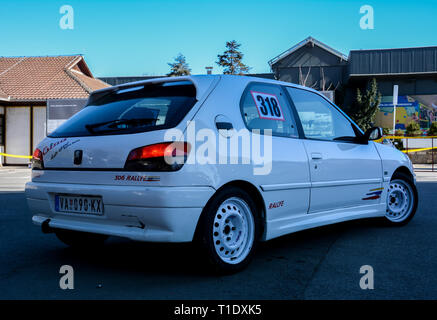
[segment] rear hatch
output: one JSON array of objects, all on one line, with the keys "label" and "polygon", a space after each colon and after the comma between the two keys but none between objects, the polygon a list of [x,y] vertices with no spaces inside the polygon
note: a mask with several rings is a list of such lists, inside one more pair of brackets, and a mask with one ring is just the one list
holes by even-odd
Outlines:
[{"label": "rear hatch", "polygon": [[96,92],[91,96],[86,107],[71,118],[49,135],[37,148],[41,151],[43,167],[47,170],[89,170],[118,171],[124,169],[129,155],[134,149],[164,142],[164,136],[168,129],[177,128],[183,132],[186,127],[186,122],[192,118],[219,78],[205,77],[197,81],[187,78],[174,79],[140,83],[114,87]]}]

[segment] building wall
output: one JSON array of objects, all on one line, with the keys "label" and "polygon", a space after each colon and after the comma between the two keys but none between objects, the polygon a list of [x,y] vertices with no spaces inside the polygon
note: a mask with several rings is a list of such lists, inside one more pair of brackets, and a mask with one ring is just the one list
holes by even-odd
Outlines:
[{"label": "building wall", "polygon": [[51,99],[47,101],[47,134],[49,134],[53,131],[68,119],[81,110],[86,105],[87,99]]},{"label": "building wall", "polygon": [[393,77],[395,76],[387,77],[376,77],[378,84],[379,90],[383,96],[392,96],[394,84],[399,86],[399,95],[428,95],[437,94],[437,73],[435,76],[423,77],[418,78],[413,75],[409,77]]},{"label": "building wall", "polygon": [[[4,121],[4,107],[2,106],[0,106],[0,153],[3,153],[4,151],[4,128],[5,130]],[[0,157],[0,166],[3,162],[4,158],[1,154]]]},{"label": "building wall", "polygon": [[345,68],[341,66],[312,66],[310,67],[286,67],[275,70],[279,80],[299,84],[322,91],[331,90],[335,90],[339,88],[343,85],[344,72]]},{"label": "building wall", "polygon": [[297,67],[301,66],[305,67],[312,66],[331,66],[340,65],[344,66],[347,65],[347,62],[343,60],[338,56],[331,53],[316,45],[307,44],[293,52],[287,56],[276,62],[272,67],[274,69],[286,67]]},{"label": "building wall", "polygon": [[352,75],[361,75],[396,74],[417,74],[435,72],[437,71],[437,47],[424,47],[422,48],[409,48],[397,49],[375,50],[355,50],[350,52],[349,63],[349,73]]},{"label": "building wall", "polygon": [[[383,76],[379,75],[374,77],[377,81],[378,89],[382,96],[381,104],[375,119],[375,125],[387,128],[392,129],[393,125],[393,86],[397,84],[399,88],[398,99],[398,104],[396,108],[396,130],[404,130],[409,123],[414,121],[418,123],[425,133],[433,121],[437,121],[437,76],[429,75],[412,75],[408,76],[402,75],[389,75]],[[365,91],[373,77],[360,77],[358,78],[352,77],[349,81],[350,88],[354,90],[350,92],[348,102],[346,103],[351,103],[355,96],[356,87]]]},{"label": "building wall", "polygon": [[[32,142],[32,107],[29,105],[18,105],[10,106],[8,104],[5,108],[5,153],[14,155],[31,156]],[[29,163],[29,159],[10,157],[5,157],[4,163],[14,165],[21,164],[25,164]]]},{"label": "building wall", "polygon": [[[32,104],[26,103],[7,103],[0,107],[0,120],[3,113],[5,121],[3,140],[3,147],[0,142],[0,151],[11,154],[28,156],[32,154],[37,145],[51,132],[85,106],[87,99],[52,99],[45,102],[40,102]],[[30,163],[28,159],[24,159],[9,157],[2,157],[0,160],[2,164],[18,165]]]},{"label": "building wall", "polygon": [[347,70],[347,62],[336,55],[331,53],[316,45],[307,44],[278,61],[272,65],[272,71],[274,72],[276,79],[283,81],[299,84],[321,91],[335,91],[343,86]]},{"label": "building wall", "polygon": [[364,83],[368,84],[373,77],[377,80],[379,90],[382,96],[382,100],[375,124],[387,128],[393,128],[393,85],[399,85],[399,103],[396,109],[396,129],[404,130],[409,123],[413,121],[419,123],[424,133],[428,129],[432,122],[437,120],[437,47],[424,47],[420,48],[413,48],[378,50],[358,50],[350,52],[348,69],[350,77],[349,82],[351,86],[360,87]]},{"label": "building wall", "polygon": [[114,86],[127,83],[132,82],[147,80],[148,80],[156,78],[161,78],[165,76],[133,76],[129,77],[127,76],[125,77],[99,77],[98,79],[104,82],[113,86]]},{"label": "building wall", "polygon": [[4,144],[4,107],[2,106],[0,106],[0,146],[3,146]]},{"label": "building wall", "polygon": [[[28,156],[32,155],[33,151],[36,146],[46,135],[46,107],[43,103],[27,104],[8,103],[0,107],[3,111],[4,120],[3,139],[3,144],[0,148],[0,152],[4,152],[10,154]],[[0,160],[2,164],[18,165],[27,164],[29,163],[29,159],[16,158],[2,156]]]}]

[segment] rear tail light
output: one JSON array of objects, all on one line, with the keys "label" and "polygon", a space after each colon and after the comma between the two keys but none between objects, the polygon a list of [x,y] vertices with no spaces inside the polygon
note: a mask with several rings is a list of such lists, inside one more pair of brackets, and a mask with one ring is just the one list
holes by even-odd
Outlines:
[{"label": "rear tail light", "polygon": [[190,145],[185,142],[167,142],[165,143],[159,143],[138,148],[131,151],[128,156],[124,168],[129,171],[176,171],[180,169],[186,161],[190,150]]},{"label": "rear tail light", "polygon": [[32,169],[43,169],[44,167],[43,158],[43,154],[41,150],[37,148],[34,152],[32,158],[31,162],[32,164]]}]

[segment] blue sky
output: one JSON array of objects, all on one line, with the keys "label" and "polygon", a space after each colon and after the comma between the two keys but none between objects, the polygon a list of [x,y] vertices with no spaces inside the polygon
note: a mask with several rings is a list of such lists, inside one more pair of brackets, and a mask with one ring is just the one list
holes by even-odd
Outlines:
[{"label": "blue sky", "polygon": [[[251,73],[270,72],[267,61],[310,35],[347,55],[350,49],[384,48],[437,45],[437,0],[412,1],[396,0],[302,0],[298,1],[273,0],[267,1],[249,0],[147,0],[139,1],[93,0],[83,1],[79,0],[47,1],[0,0],[0,56],[21,56],[83,54],[95,76],[161,75],[169,71],[168,63],[180,52],[186,56],[194,74],[205,73],[205,66],[214,65],[214,73],[220,73],[221,69],[215,64],[217,54],[223,52],[226,41],[234,39],[241,43],[244,54],[244,62],[252,67]],[[374,30],[362,30],[359,26],[361,6],[367,4],[373,6],[375,21]],[[59,27],[60,7],[67,4],[74,8],[74,30],[63,30]]]}]

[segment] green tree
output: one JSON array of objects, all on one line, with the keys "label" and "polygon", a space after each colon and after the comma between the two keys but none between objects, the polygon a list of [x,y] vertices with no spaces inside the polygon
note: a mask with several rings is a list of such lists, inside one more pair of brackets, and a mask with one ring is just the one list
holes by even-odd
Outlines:
[{"label": "green tree", "polygon": [[226,49],[222,55],[218,55],[218,60],[216,63],[220,66],[224,68],[223,73],[226,74],[241,75],[245,74],[249,71],[250,67],[249,67],[242,62],[243,54],[239,49],[242,45],[233,40],[226,43]]},{"label": "green tree", "polygon": [[414,122],[410,122],[406,127],[406,135],[409,136],[418,136],[422,135],[422,131],[421,131],[419,123],[412,121]]},{"label": "green tree", "polygon": [[350,107],[346,111],[349,115],[363,130],[367,130],[369,128],[373,126],[373,125],[378,108],[381,101],[381,95],[378,90],[377,83],[374,77],[371,82],[370,88],[366,90],[366,91],[363,95],[360,90],[361,89],[357,89],[357,94],[355,103]]},{"label": "green tree", "polygon": [[183,54],[179,53],[177,57],[174,59],[174,63],[167,63],[170,67],[170,72],[166,75],[172,77],[177,76],[181,76],[190,75],[191,73],[191,69],[190,69],[185,57]]},{"label": "green tree", "polygon": [[428,136],[437,136],[437,122],[432,122],[432,123],[427,133]]}]

